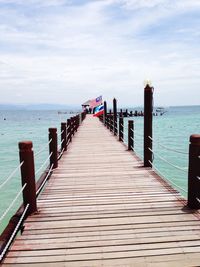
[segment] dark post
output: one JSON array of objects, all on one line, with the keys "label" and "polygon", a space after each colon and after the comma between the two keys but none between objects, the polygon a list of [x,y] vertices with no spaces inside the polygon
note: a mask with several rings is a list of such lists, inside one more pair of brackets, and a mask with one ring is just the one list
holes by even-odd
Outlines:
[{"label": "dark post", "polygon": [[67,119],[67,144],[69,139],[69,142],[71,142],[71,120],[69,119]]},{"label": "dark post", "polygon": [[79,124],[79,115],[77,115],[76,118],[76,132],[78,130]]},{"label": "dark post", "polygon": [[128,123],[128,150],[134,150],[134,122],[133,120],[129,120]]},{"label": "dark post", "polygon": [[107,103],[108,102],[104,101],[104,115],[103,113],[104,124],[106,127],[107,117]]},{"label": "dark post", "polygon": [[57,128],[49,128],[49,141],[51,140],[50,144],[49,145],[49,151],[50,155],[52,152],[52,155],[50,157],[50,165],[51,167],[53,163],[53,169],[57,168],[58,166],[58,153],[57,149],[58,151],[57,144]]},{"label": "dark post", "polygon": [[113,113],[111,116],[111,120],[110,131],[113,132],[113,123],[114,119],[113,118]]},{"label": "dark post", "polygon": [[191,135],[190,137],[189,156],[189,161],[188,180],[188,207],[192,208],[193,209],[200,209],[200,190],[199,192],[200,179],[200,135]]},{"label": "dark post", "polygon": [[75,127],[75,133],[77,130],[77,116],[74,117]]},{"label": "dark post", "polygon": [[74,135],[74,117],[71,117],[71,142],[72,140],[72,135]]},{"label": "dark post", "polygon": [[77,118],[78,122],[78,129],[81,123],[81,114],[79,114],[77,115],[78,119]]},{"label": "dark post", "polygon": [[30,141],[19,142],[19,151],[20,163],[24,162],[22,166],[21,165],[21,170],[22,188],[26,183],[26,185],[23,191],[23,200],[24,206],[25,208],[28,203],[29,207],[27,212],[27,216],[37,211],[36,192],[35,174],[34,163],[34,157],[32,149],[32,142]]},{"label": "dark post", "polygon": [[66,124],[67,123],[63,122],[61,124],[61,142],[62,142],[61,147],[61,151],[64,149],[65,152],[67,149],[67,137],[66,128]]},{"label": "dark post", "polygon": [[73,135],[75,135],[76,127],[76,116],[74,116],[73,119]]},{"label": "dark post", "polygon": [[119,141],[123,141],[123,137],[124,133],[123,135],[124,125],[123,119],[121,116],[119,119]]},{"label": "dark post", "polygon": [[109,119],[110,124],[109,127],[111,132],[112,130],[112,112],[110,108],[109,116],[110,120]]},{"label": "dark post", "polygon": [[77,116],[76,115],[74,119],[75,121],[75,132],[77,132],[78,126],[77,120]]},{"label": "dark post", "polygon": [[108,114],[107,117],[107,129],[109,129],[110,125],[110,114]]},{"label": "dark post", "polygon": [[151,141],[152,135],[152,122],[153,118],[152,114],[153,110],[153,87],[151,87],[147,84],[144,90],[144,166],[147,167],[152,167],[151,163],[152,163],[153,156],[151,151],[149,149],[153,150],[152,149],[152,139]]},{"label": "dark post", "polygon": [[114,135],[117,135],[117,101],[114,97],[113,102],[113,123],[114,131]]}]

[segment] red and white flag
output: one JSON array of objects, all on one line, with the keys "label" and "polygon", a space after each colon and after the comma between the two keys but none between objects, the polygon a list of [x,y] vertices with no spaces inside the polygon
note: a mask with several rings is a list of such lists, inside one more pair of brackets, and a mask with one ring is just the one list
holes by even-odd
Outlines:
[{"label": "red and white flag", "polygon": [[92,100],[90,100],[90,108],[94,108],[102,104],[102,96],[100,96]]},{"label": "red and white flag", "polygon": [[99,117],[101,115],[103,115],[104,111],[104,105],[99,105],[101,106],[96,107],[94,111],[94,115],[92,116]]}]

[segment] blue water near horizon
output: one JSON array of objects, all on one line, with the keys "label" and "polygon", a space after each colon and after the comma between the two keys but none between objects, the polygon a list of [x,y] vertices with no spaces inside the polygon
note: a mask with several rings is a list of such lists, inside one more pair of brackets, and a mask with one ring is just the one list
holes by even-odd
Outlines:
[{"label": "blue water near horizon", "polygon": [[[187,185],[187,174],[188,158],[189,138],[191,134],[200,133],[200,106],[182,106],[180,107],[166,107],[167,113],[162,116],[155,116],[153,119],[153,138],[154,140],[153,149],[155,153],[153,165],[171,182],[184,189],[180,193],[186,197]],[[72,114],[58,114],[56,110],[44,111],[6,111],[0,110],[0,185],[19,164],[18,143],[23,140],[31,140],[33,143],[33,149],[36,153],[46,145],[46,149],[39,156],[35,158],[35,170],[39,169],[42,164],[48,156],[48,128],[53,127],[58,128],[58,133],[60,136],[60,123],[67,120]],[[1,189],[0,210],[0,217],[10,204],[21,188],[21,184],[20,171],[18,171],[10,181]],[[143,158],[143,117],[133,117],[135,128],[135,150],[139,157]],[[17,209],[22,202],[21,196],[16,202],[14,206],[9,213],[0,223],[0,229],[3,229],[11,216]],[[177,150],[182,151],[187,154],[180,154],[166,150],[158,144]],[[157,155],[162,157],[166,160],[181,168],[182,170],[176,169],[160,159]],[[127,125],[129,118],[125,118],[125,128],[127,132]],[[39,173],[35,179],[39,178],[41,173]],[[127,142],[127,138],[125,135],[125,142]]]}]

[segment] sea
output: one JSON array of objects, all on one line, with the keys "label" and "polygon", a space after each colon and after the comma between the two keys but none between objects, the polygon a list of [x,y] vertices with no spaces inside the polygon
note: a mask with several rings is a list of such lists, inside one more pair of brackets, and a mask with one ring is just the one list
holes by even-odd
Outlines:
[{"label": "sea", "polygon": [[[35,155],[35,162],[36,180],[40,178],[41,173],[46,169],[48,162],[44,164],[48,157],[48,128],[57,127],[58,137],[60,141],[60,128],[61,122],[64,122],[74,114],[63,112],[59,112],[55,110],[36,111],[24,110],[1,110],[0,113],[0,233],[4,229],[12,215],[14,214],[22,202],[20,170],[19,165],[19,155],[18,144],[20,141],[29,140],[33,142],[33,148]],[[179,191],[182,196],[187,197],[188,167],[188,161],[189,139],[191,134],[200,134],[200,106],[182,106],[180,107],[165,107],[165,113],[161,116],[159,112],[158,115],[153,117],[153,151],[154,159],[152,163],[155,170],[175,188]],[[143,117],[134,117],[134,149],[139,158],[143,159]],[[124,130],[125,128],[124,142],[127,143],[127,131],[129,118],[124,118]],[[4,181],[11,177],[5,185],[3,185]],[[134,108],[129,108],[129,110],[137,110]],[[140,107],[136,109],[140,112]]]}]

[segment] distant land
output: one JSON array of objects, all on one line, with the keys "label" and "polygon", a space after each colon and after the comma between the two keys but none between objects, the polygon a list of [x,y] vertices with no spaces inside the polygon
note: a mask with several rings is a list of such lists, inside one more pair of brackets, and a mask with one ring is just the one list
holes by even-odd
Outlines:
[{"label": "distant land", "polygon": [[66,110],[66,111],[70,110],[77,111],[75,110],[80,110],[81,108],[82,107],[78,106],[59,104],[48,104],[44,103],[46,104],[0,104],[0,110],[59,110]]}]

